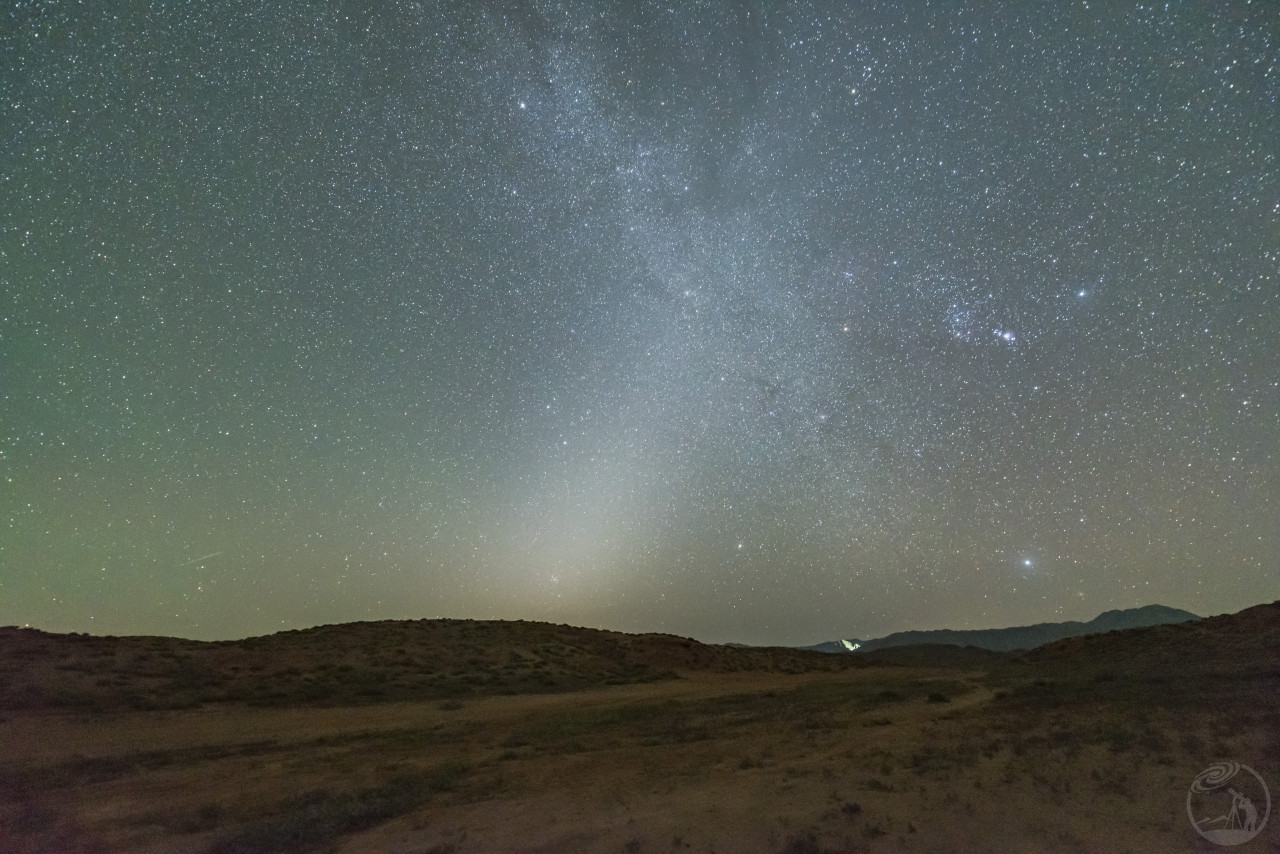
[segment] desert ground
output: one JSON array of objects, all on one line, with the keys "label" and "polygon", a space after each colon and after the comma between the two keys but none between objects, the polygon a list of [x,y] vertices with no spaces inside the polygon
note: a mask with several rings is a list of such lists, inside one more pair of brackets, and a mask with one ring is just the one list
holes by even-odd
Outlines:
[{"label": "desert ground", "polygon": [[[1255,768],[1280,793],[1280,607],[1280,603],[1195,623],[1073,639],[1019,655],[984,655],[951,647],[907,649],[880,657],[714,647],[664,636],[629,636],[531,624],[358,624],[220,645],[146,638],[101,639],[5,629],[0,645],[0,852],[459,852],[1123,852],[1214,851],[1187,820],[1187,787],[1210,762],[1231,758]],[[382,667],[383,694],[335,694],[315,688],[321,661],[349,663],[334,677],[368,686],[354,674]],[[1280,851],[1280,818],[1273,816],[1261,835],[1237,851]],[[243,669],[253,661],[262,663],[257,683]]]}]

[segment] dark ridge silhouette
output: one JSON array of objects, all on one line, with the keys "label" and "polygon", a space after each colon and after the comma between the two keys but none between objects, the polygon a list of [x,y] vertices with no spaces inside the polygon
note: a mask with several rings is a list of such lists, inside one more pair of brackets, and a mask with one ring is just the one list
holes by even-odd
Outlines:
[{"label": "dark ridge silhouette", "polygon": [[1102,708],[1166,709],[1178,715],[1201,714],[1224,717],[1224,704],[1233,707],[1230,713],[1242,728],[1274,728],[1279,720],[1275,698],[1280,696],[1280,601],[1236,613],[1181,623],[1134,628],[1065,639],[1022,653],[1009,655],[1005,663],[988,669],[989,684],[1002,687],[1005,705],[1056,708],[1066,703],[1096,703]]},{"label": "dark ridge silhouette", "polygon": [[1252,607],[1236,613],[1183,622],[1149,626],[1065,639],[1028,651],[1019,660],[1041,670],[1072,668],[1130,676],[1158,675],[1164,678],[1235,677],[1261,674],[1280,678],[1280,601]]},{"label": "dark ridge silhouette", "polygon": [[397,700],[445,699],[471,695],[551,692],[679,678],[683,673],[752,671],[792,673],[846,670],[866,663],[787,648],[732,648],[664,634],[641,635],[524,621],[423,620],[366,622],[329,625],[234,641],[205,642],[165,637],[101,637],[8,627],[0,628],[0,709],[37,708],[186,708],[218,702],[258,705],[344,705]]},{"label": "dark ridge silhouette", "polygon": [[[1061,639],[1140,627],[1180,623],[1201,619],[1191,612],[1159,605],[1149,605],[1140,608],[1108,611],[1087,622],[1070,621],[985,630],[934,630],[897,632],[881,638],[869,640],[832,641],[801,648],[822,652],[863,654],[891,647],[926,645],[942,645],[967,646],[1002,652],[1032,649]],[[850,650],[848,645],[857,645],[857,650]]]}]

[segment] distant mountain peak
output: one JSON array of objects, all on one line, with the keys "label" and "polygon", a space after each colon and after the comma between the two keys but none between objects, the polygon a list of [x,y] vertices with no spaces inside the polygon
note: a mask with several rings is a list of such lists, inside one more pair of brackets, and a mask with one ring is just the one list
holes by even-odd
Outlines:
[{"label": "distant mountain peak", "polygon": [[1198,615],[1187,611],[1156,604],[1135,608],[1106,611],[1088,622],[1069,621],[980,630],[951,630],[947,629],[897,632],[878,639],[860,641],[855,639],[831,641],[804,647],[808,649],[832,653],[867,652],[890,647],[924,644],[938,644],[975,647],[1002,652],[1029,649],[1062,639],[1125,629],[1180,623],[1201,619]]}]

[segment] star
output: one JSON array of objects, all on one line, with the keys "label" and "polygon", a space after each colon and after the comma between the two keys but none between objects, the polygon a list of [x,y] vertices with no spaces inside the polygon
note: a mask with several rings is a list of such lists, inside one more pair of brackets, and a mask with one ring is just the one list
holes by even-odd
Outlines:
[{"label": "star", "polygon": [[[363,14],[359,40],[307,4],[243,4],[219,18],[167,3],[129,4],[106,24],[85,4],[17,4],[7,12],[0,70],[10,121],[0,199],[13,240],[0,248],[5,377],[0,449],[5,566],[0,624],[226,637],[321,622],[428,614],[538,619],[751,642],[876,635],[983,619],[1013,625],[1131,605],[1135,589],[1201,614],[1240,610],[1274,587],[1275,508],[1265,487],[1280,480],[1280,412],[1272,366],[1280,344],[1274,202],[1254,190],[1280,185],[1280,112],[1268,109],[1275,38],[1268,3],[1222,10],[1106,5],[1085,21],[1064,4],[891,16],[883,4],[824,4],[821,16],[753,10],[748,26],[718,0],[704,4],[529,4],[520,15],[477,15],[464,3]],[[1231,67],[1229,89],[1195,78],[1204,56]]]}]

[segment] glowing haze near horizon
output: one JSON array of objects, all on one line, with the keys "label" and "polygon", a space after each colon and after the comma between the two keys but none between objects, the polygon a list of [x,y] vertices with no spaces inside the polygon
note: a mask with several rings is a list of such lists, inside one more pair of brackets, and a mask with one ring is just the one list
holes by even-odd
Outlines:
[{"label": "glowing haze near horizon", "polygon": [[347,620],[436,617],[531,619],[722,640],[797,643],[931,627],[973,628],[1092,617],[1104,610],[1158,602],[1210,615],[1280,598],[1280,51],[1273,3],[775,4],[710,3],[82,4],[13,2],[0,15],[0,621],[58,630],[226,638]]}]

